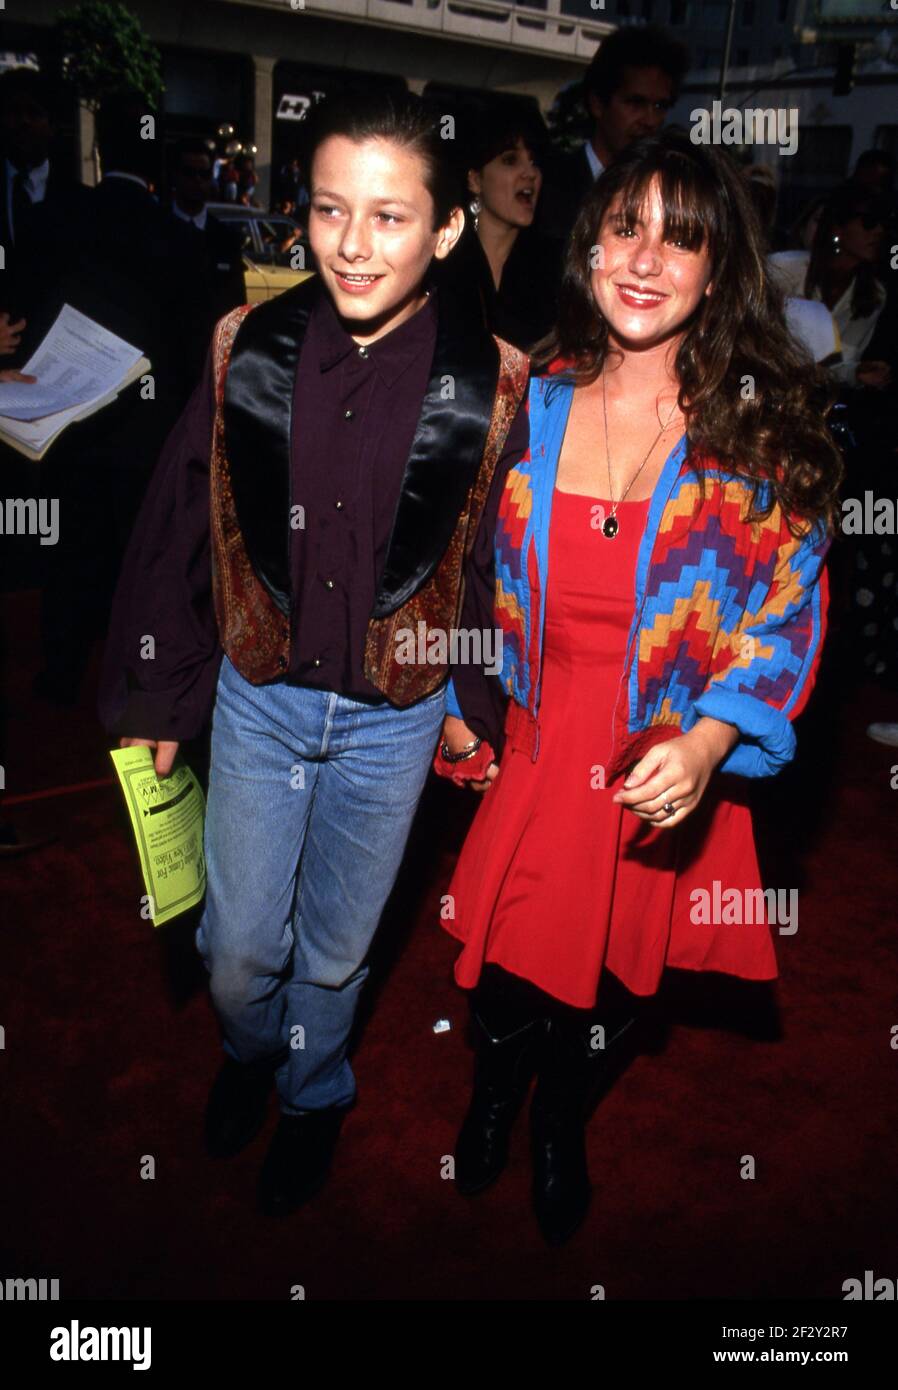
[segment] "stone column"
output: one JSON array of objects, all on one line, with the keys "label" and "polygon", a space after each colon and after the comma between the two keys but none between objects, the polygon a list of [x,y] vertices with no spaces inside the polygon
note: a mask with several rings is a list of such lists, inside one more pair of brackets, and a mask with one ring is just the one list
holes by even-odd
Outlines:
[{"label": "stone column", "polygon": [[98,173],[97,160],[94,149],[95,127],[95,114],[82,104],[78,105],[77,147],[80,182],[93,187],[97,182]]},{"label": "stone column", "polygon": [[277,58],[253,54],[252,58],[254,75],[253,108],[253,127],[252,142],[257,146],[258,152],[255,158],[255,165],[258,176],[256,196],[264,207],[270,206],[272,182],[271,171],[273,129],[273,73]]}]

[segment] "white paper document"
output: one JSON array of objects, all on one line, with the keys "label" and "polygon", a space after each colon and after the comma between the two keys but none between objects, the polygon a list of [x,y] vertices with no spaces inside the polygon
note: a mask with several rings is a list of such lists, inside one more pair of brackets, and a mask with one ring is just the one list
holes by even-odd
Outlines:
[{"label": "white paper document", "polygon": [[117,336],[69,305],[64,305],[49,332],[22,371],[38,378],[35,383],[0,382],[0,416],[11,420],[30,421],[70,411],[78,412],[113,395],[121,386],[142,355],[141,350]]}]

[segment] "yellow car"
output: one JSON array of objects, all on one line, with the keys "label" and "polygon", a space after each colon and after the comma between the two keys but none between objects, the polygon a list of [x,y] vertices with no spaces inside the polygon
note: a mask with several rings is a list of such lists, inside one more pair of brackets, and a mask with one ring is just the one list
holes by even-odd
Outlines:
[{"label": "yellow car", "polygon": [[287,289],[314,275],[306,234],[295,221],[282,213],[267,213],[262,210],[232,203],[209,203],[208,210],[211,215],[238,231],[241,238],[247,300],[251,304],[274,298]]}]

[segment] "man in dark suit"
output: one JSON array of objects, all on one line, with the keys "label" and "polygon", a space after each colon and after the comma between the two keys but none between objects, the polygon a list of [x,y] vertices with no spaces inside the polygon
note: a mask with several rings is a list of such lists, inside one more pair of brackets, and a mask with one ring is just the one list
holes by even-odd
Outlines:
[{"label": "man in dark suit", "polygon": [[549,234],[566,240],[584,197],[606,166],[629,144],[660,129],[676,100],[690,63],[685,45],[661,27],[619,28],[602,40],[584,77],[584,98],[591,121],[591,133],[581,146],[560,160],[543,193],[545,228]]},{"label": "man in dark suit", "polygon": [[66,176],[52,153],[54,133],[54,95],[47,78],[33,68],[12,68],[0,75],[0,242],[5,254],[5,269],[0,276],[0,333],[4,354],[3,368],[16,367],[30,355],[42,335],[33,318],[43,300],[54,297],[59,278],[78,264],[87,238],[89,191]]},{"label": "man in dark suit", "polygon": [[193,388],[194,379],[183,326],[185,306],[200,273],[171,218],[150,193],[150,180],[156,178],[161,137],[146,103],[137,95],[123,95],[107,100],[97,117],[97,142],[104,176],[91,195],[89,245],[77,265],[67,266],[53,298],[43,297],[39,325],[46,332],[62,304],[68,303],[142,351],[152,364],[147,379],[132,384],[112,403],[94,415],[69,427],[48,453],[41,468],[41,492],[60,501],[60,533],[57,545],[45,549],[41,625],[45,667],[35,680],[35,692],[58,704],[76,701],[94,638],[104,631],[121,559],[144,491],[162,445]]},{"label": "man in dark suit", "polygon": [[196,380],[201,376],[215,323],[234,308],[247,301],[240,237],[235,228],[216,218],[206,207],[212,187],[212,157],[201,140],[181,141],[175,152],[172,174],[172,193],[171,212],[184,239],[185,253],[198,267],[185,310],[188,357]]},{"label": "man in dark suit", "polygon": [[[22,67],[7,70],[0,77],[0,246],[3,250],[4,268],[0,275],[0,371],[5,375],[22,366],[40,340],[38,309],[43,296],[55,294],[54,286],[66,263],[76,263],[84,237],[87,191],[66,177],[53,155],[55,100],[49,81],[35,69]],[[40,575],[41,548],[35,536],[5,534],[0,541],[0,592],[34,587]],[[17,452],[0,443],[0,463],[6,496],[35,497],[40,490],[38,468]],[[0,858],[21,854],[46,844],[53,836],[22,831],[0,813]],[[6,689],[7,643],[0,628],[0,762],[6,763],[6,750],[15,737],[7,731]]]}]

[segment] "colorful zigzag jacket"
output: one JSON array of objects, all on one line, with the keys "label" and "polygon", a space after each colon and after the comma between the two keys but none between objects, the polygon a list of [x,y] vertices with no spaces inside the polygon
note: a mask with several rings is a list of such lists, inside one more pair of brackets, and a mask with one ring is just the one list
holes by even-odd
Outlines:
[{"label": "colorful zigzag jacket", "polygon": [[[652,745],[687,732],[703,715],[736,725],[742,735],[719,769],[753,778],[775,774],[794,756],[795,737],[791,722],[807,702],[815,678],[825,626],[828,591],[824,560],[830,542],[822,522],[793,537],[777,504],[764,522],[745,523],[752,492],[747,481],[704,460],[705,494],[703,499],[684,436],[669,454],[653,494],[637,564],[634,613],[613,721],[612,758],[604,773],[609,780],[633,765]],[[541,661],[549,529],[558,461],[573,394],[571,383],[552,375],[532,379],[529,390],[530,449],[509,472],[500,504],[495,544],[495,623],[502,633],[501,685],[515,703],[506,730],[513,746],[538,756]],[[447,713],[464,717],[450,682]]]}]

